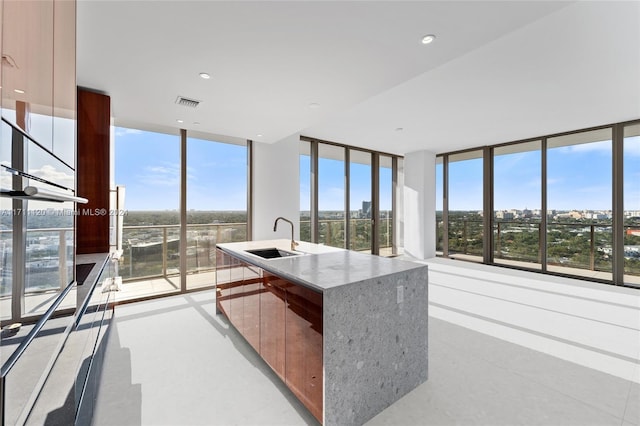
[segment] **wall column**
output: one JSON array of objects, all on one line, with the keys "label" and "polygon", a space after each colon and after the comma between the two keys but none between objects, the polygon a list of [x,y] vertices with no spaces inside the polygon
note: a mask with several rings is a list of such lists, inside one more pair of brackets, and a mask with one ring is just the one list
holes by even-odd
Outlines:
[{"label": "wall column", "polygon": [[282,238],[291,239],[291,233],[290,226],[286,223],[279,223],[277,233],[273,232],[274,220],[281,215],[294,223],[295,239],[299,239],[300,196],[299,175],[299,164],[300,142],[299,135],[295,135],[273,144],[253,142],[253,181],[252,185],[253,199],[253,217],[252,240],[260,240]]},{"label": "wall column", "polygon": [[436,240],[435,231],[436,227],[435,216],[435,153],[423,150],[405,154],[404,161],[404,246],[406,254],[418,259],[427,259],[435,256],[435,246]]}]

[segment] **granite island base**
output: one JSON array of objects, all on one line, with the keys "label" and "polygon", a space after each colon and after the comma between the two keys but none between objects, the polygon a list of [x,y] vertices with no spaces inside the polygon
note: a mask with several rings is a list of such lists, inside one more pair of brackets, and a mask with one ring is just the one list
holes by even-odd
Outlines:
[{"label": "granite island base", "polygon": [[318,420],[325,425],[360,425],[427,380],[428,363],[427,344],[428,305],[427,284],[427,266],[419,264],[301,242],[292,256],[265,259],[246,251],[255,249],[274,248],[291,252],[289,239],[221,244],[217,245],[217,308],[245,338]]}]

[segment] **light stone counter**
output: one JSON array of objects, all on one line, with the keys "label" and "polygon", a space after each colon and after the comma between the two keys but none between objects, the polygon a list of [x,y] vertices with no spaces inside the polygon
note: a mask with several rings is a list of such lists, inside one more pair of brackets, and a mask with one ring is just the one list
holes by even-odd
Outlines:
[{"label": "light stone counter", "polygon": [[391,258],[376,256],[322,245],[300,242],[294,253],[302,253],[296,256],[268,259],[246,252],[246,250],[269,248],[276,248],[291,252],[290,245],[290,240],[278,239],[280,240],[268,240],[218,244],[217,247],[233,256],[264,269],[274,274],[310,288],[323,292],[329,289],[362,281],[381,277],[423,267],[415,263]]},{"label": "light stone counter", "polygon": [[310,288],[323,294],[323,355],[324,374],[323,395],[323,424],[328,425],[361,425],[425,381],[428,369],[427,332],[428,320],[427,265],[370,255],[319,245],[301,242],[297,249],[303,255],[265,260],[244,250],[276,247],[291,252],[290,240],[268,240],[237,243],[218,244],[219,248],[231,255],[290,281]]}]

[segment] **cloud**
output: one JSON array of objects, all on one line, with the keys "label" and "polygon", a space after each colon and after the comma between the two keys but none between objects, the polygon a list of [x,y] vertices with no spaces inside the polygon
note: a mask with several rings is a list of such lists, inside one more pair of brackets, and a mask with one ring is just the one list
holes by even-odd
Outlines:
[{"label": "cloud", "polygon": [[[507,155],[499,155],[495,156],[495,160],[496,166],[500,168],[500,170],[509,170],[513,168],[518,167],[521,162],[531,156],[527,153],[511,153]],[[539,159],[539,153],[538,156]]]},{"label": "cloud", "polygon": [[604,141],[584,143],[560,147],[558,148],[549,148],[552,149],[556,149],[560,152],[569,154],[582,153],[591,153],[612,154],[612,143],[609,139],[609,141]]},{"label": "cloud", "polygon": [[607,195],[611,194],[611,186],[609,185],[595,185],[593,186],[588,186],[576,188],[574,190],[575,192],[582,193],[602,195]]},{"label": "cloud", "polygon": [[179,164],[166,164],[162,165],[148,166],[144,168],[145,173],[136,176],[136,180],[146,185],[155,186],[166,186],[177,187],[180,183],[180,169]]},{"label": "cloud", "polygon": [[[50,165],[45,165],[38,169],[29,169],[28,173],[51,182],[64,186],[68,188],[74,188],[74,177],[73,173],[66,173],[62,171],[58,170],[54,167]],[[31,184],[38,184],[32,182]]]},{"label": "cloud", "polygon": [[524,186],[532,188],[541,188],[541,179],[538,177],[537,177],[526,182]]},{"label": "cloud", "polygon": [[564,179],[560,178],[547,178],[547,186],[552,185],[558,184],[564,182]]},{"label": "cloud", "polygon": [[628,155],[636,157],[636,156],[640,156],[640,136],[631,137],[625,138],[624,143],[624,153],[625,157]]},{"label": "cloud", "polygon": [[116,133],[115,131],[116,136],[120,136],[119,137],[127,135],[135,135],[144,133],[142,131],[137,129],[121,128],[116,128]]}]

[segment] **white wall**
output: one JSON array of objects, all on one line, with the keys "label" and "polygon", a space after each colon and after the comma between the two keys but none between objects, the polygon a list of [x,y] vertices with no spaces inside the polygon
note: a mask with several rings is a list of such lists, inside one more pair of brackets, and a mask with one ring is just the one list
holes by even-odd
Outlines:
[{"label": "white wall", "polygon": [[299,239],[299,198],[300,194],[299,179],[299,155],[300,143],[298,134],[295,134],[279,142],[272,144],[254,142],[253,161],[254,184],[253,189],[253,240],[259,240],[279,238],[291,238],[290,226],[285,222],[279,221],[277,233],[272,232],[275,219],[280,216],[287,218],[294,223],[295,239]]},{"label": "white wall", "polygon": [[423,150],[405,154],[404,163],[404,245],[405,253],[419,259],[424,259],[435,257],[435,153]]},{"label": "white wall", "polygon": [[[286,222],[279,222],[277,233],[273,233],[273,225],[276,218],[282,216],[294,222],[294,237],[299,240],[299,135],[295,134],[275,144],[269,144],[254,142],[253,228],[253,240],[281,238],[290,238],[290,228]],[[405,253],[419,259],[435,257],[435,154],[428,151],[418,151],[405,154],[404,165],[404,217],[404,247]]]}]

